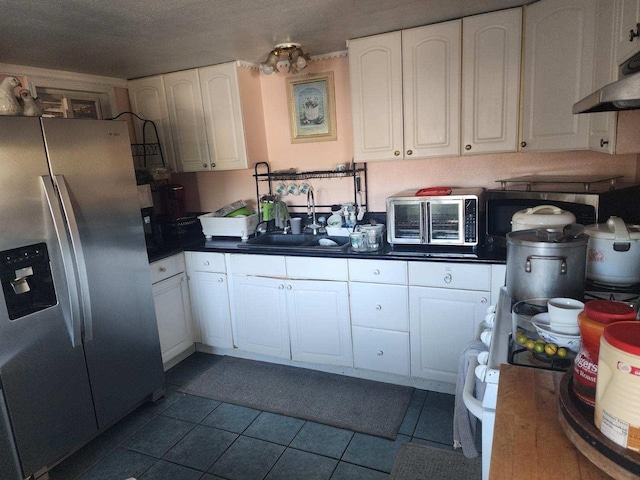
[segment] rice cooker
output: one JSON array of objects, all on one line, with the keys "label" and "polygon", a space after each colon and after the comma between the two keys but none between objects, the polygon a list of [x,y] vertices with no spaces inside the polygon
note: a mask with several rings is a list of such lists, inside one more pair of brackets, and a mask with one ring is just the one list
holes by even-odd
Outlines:
[{"label": "rice cooker", "polygon": [[624,220],[618,217],[611,216],[606,223],[585,226],[585,233],[589,235],[587,258],[587,278],[597,282],[615,286],[629,286],[640,282],[640,225],[625,224]]},{"label": "rice cooker", "polygon": [[513,214],[511,221],[512,228],[511,231],[515,231],[542,228],[562,227],[576,222],[576,218],[574,214],[570,212],[553,205],[540,205],[518,211]]}]

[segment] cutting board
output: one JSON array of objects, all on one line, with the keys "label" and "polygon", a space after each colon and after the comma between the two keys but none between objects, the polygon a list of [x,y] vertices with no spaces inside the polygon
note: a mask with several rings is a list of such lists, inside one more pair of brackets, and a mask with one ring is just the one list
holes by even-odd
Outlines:
[{"label": "cutting board", "polygon": [[529,480],[534,479],[611,479],[611,477],[598,468],[582,454],[566,436],[559,422],[558,407],[556,395],[562,379],[562,372],[554,372],[547,370],[503,364],[500,369],[500,377],[490,473],[490,479],[496,480],[513,479]]}]

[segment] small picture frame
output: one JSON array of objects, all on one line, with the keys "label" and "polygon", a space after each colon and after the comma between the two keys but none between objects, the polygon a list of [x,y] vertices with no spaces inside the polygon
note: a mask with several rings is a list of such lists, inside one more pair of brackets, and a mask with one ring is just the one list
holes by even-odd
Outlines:
[{"label": "small picture frame", "polygon": [[337,140],[335,112],[334,80],[333,72],[328,72],[298,77],[294,76],[286,78],[286,84],[290,121],[291,143],[299,143],[329,141]]}]

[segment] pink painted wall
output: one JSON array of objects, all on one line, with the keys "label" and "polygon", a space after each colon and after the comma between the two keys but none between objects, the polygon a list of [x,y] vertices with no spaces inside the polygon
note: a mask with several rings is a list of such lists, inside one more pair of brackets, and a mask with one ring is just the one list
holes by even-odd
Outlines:
[{"label": "pink painted wall", "polygon": [[[638,173],[638,155],[631,152],[640,152],[640,115],[628,115],[622,115],[618,143],[626,153],[618,155],[610,155],[586,151],[554,153],[517,153],[375,162],[368,163],[369,211],[385,211],[385,198],[401,190],[435,185],[496,187],[496,179],[532,174],[612,174],[623,175],[625,181],[635,181]],[[334,71],[338,141],[301,144],[291,144],[290,139],[285,79],[287,74],[261,75],[261,85],[269,160],[272,171],[297,167],[298,171],[332,169],[339,163],[349,163],[352,159],[352,135],[348,57],[310,62],[304,74]],[[188,205],[192,210],[213,211],[235,200],[243,199],[255,204],[256,190],[252,169],[226,172],[202,172],[196,174],[199,204]],[[352,183],[347,179],[329,180],[311,180],[318,204],[340,203],[353,200]],[[290,205],[304,205],[305,201],[301,196],[288,195],[283,199]],[[261,193],[266,193],[266,184],[260,182]]]}]

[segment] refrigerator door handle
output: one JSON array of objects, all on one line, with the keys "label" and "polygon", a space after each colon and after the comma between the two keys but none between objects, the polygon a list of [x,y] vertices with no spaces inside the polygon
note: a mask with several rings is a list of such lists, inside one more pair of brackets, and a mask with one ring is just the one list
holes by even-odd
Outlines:
[{"label": "refrigerator door handle", "polygon": [[88,277],[82,244],[80,238],[78,226],[64,175],[54,175],[55,183],[58,189],[70,236],[72,249],[77,269],[81,296],[82,312],[82,316],[84,327],[83,338],[85,344],[93,339],[93,333],[92,314],[90,298]]},{"label": "refrigerator door handle", "polygon": [[58,199],[51,176],[47,175],[41,177],[42,182],[45,194],[53,220],[62,256],[64,270],[68,285],[68,290],[70,305],[71,319],[70,334],[73,347],[77,347],[82,345],[81,332],[81,320],[79,288],[75,270],[74,271],[72,252],[64,225],[64,217]]}]

